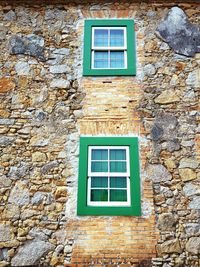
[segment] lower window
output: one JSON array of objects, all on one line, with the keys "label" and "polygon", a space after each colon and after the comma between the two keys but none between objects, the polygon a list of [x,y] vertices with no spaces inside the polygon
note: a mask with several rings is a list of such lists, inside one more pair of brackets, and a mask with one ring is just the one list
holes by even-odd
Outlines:
[{"label": "lower window", "polygon": [[81,137],[80,142],[79,177],[78,192],[78,215],[141,215],[140,202],[140,185],[139,172],[138,149],[138,142],[137,138],[125,137]]}]

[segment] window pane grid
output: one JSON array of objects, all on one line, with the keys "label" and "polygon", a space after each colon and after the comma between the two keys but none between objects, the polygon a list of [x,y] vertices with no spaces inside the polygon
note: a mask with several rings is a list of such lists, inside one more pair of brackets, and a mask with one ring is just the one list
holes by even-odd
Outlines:
[{"label": "window pane grid", "polygon": [[127,68],[127,58],[126,35],[126,28],[110,28],[106,27],[104,28],[93,28],[92,51],[92,68],[97,69],[123,69]]},{"label": "window pane grid", "polygon": [[[122,201],[120,202],[126,202],[128,198],[127,180],[129,177],[89,177],[90,179],[90,196],[91,202],[105,202],[110,203]],[[118,183],[120,179],[121,178],[124,180],[122,181],[126,181],[126,187],[115,187],[111,186],[111,179],[114,179],[112,178],[118,179]],[[105,178],[107,178],[107,187],[105,186],[101,187],[97,187],[93,185],[92,184],[94,178],[98,178],[99,180],[102,178],[103,181],[101,182],[105,184]]]},{"label": "window pane grid", "polygon": [[128,146],[112,146],[108,147],[100,146],[89,146],[88,172],[88,205],[95,206],[130,206],[130,189],[129,150]]}]

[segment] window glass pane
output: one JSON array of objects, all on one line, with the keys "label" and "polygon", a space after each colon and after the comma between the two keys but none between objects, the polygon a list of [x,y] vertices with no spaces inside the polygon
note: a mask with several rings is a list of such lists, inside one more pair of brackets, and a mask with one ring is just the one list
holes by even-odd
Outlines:
[{"label": "window glass pane", "polygon": [[108,158],[108,150],[106,149],[92,149],[92,155],[91,159],[94,160],[107,160]]},{"label": "window glass pane", "polygon": [[124,30],[120,29],[114,29],[110,30],[110,46],[113,47],[123,47],[124,45]]},{"label": "window glass pane", "polygon": [[112,162],[111,160],[110,165],[110,172],[126,172],[127,170],[126,166],[126,162]]},{"label": "window glass pane", "polygon": [[108,170],[108,162],[102,161],[101,162],[97,161],[98,162],[91,162],[91,171],[94,172],[107,172]]},{"label": "window glass pane", "polygon": [[108,68],[108,52],[102,51],[94,51],[94,68]]},{"label": "window glass pane", "polygon": [[113,68],[124,68],[125,64],[124,63],[124,51],[111,51],[110,54],[110,67]]},{"label": "window glass pane", "polygon": [[108,201],[108,190],[94,189],[95,190],[91,190],[91,201]]},{"label": "window glass pane", "polygon": [[94,188],[96,187],[101,188],[107,188],[108,186],[108,177],[91,177],[91,187]]},{"label": "window glass pane", "polygon": [[110,201],[127,201],[127,190],[110,190]]},{"label": "window glass pane", "polygon": [[110,187],[113,188],[126,188],[127,186],[127,178],[125,177],[110,177]]},{"label": "window glass pane", "polygon": [[94,32],[94,46],[97,47],[108,47],[108,30],[104,29],[95,29]]},{"label": "window glass pane", "polygon": [[110,160],[126,160],[126,150],[124,149],[111,149],[110,152]]}]

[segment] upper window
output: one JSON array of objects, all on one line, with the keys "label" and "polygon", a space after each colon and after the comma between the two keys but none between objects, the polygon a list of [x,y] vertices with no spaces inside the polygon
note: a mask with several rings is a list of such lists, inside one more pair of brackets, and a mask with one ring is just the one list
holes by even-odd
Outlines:
[{"label": "upper window", "polygon": [[84,45],[84,67],[83,74],[87,76],[110,75],[135,75],[135,51],[134,28],[134,24],[133,20],[85,20]]},{"label": "upper window", "polygon": [[79,177],[78,194],[78,215],[140,215],[140,188],[139,173],[138,150],[138,143],[137,138],[123,137],[82,137],[80,141]]}]

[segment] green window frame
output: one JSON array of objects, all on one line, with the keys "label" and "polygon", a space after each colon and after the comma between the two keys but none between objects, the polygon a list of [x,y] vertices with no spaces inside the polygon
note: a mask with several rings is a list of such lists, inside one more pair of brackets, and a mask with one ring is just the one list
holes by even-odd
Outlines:
[{"label": "green window frame", "polygon": [[[80,140],[79,170],[78,185],[78,194],[77,211],[77,215],[85,215],[120,216],[140,216],[141,214],[140,184],[139,165],[138,137],[81,137]],[[130,196],[131,198],[129,206],[99,206],[91,205],[93,206],[87,204],[88,194],[88,169],[89,147],[97,146],[101,147],[105,146],[110,147],[120,147],[124,146],[129,148],[130,177]]]},{"label": "green window frame", "polygon": [[[135,43],[134,20],[128,19],[109,19],[103,20],[98,19],[94,20],[86,20],[84,27],[84,53],[83,72],[83,76],[129,76],[136,75],[136,60]],[[92,40],[93,36],[92,31],[94,27],[96,28],[107,27],[112,29],[119,27],[126,28],[126,34],[126,68],[117,68],[113,69],[109,68],[103,69],[94,69],[92,66]],[[112,51],[117,51],[116,49]]]}]

